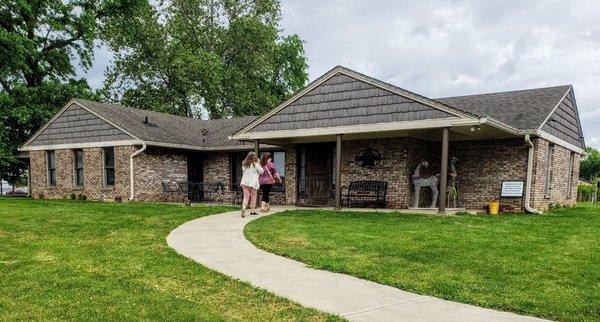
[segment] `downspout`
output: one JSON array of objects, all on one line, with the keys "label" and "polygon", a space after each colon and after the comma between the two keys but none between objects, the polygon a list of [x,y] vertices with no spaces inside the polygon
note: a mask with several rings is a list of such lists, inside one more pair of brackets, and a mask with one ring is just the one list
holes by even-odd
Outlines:
[{"label": "downspout", "polygon": [[131,154],[130,159],[130,196],[129,200],[132,201],[134,200],[134,192],[135,194],[134,185],[134,157],[142,153],[146,150],[146,146],[147,147],[145,142],[142,142],[142,147],[138,150]]},{"label": "downspout", "polygon": [[524,207],[527,212],[540,215],[542,212],[538,210],[533,208],[530,206],[531,192],[531,187],[533,168],[534,146],[530,138],[530,134],[525,134],[525,142],[529,145],[528,152],[527,174],[526,181],[526,187]]}]

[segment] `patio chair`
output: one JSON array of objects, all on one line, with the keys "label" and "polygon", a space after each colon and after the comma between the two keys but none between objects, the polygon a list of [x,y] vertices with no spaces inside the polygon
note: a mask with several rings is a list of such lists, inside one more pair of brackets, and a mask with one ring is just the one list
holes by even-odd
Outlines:
[{"label": "patio chair", "polygon": [[197,183],[195,183],[188,181],[178,181],[179,190],[186,196],[186,201],[189,203],[195,200],[199,200],[200,195],[200,191]]},{"label": "patio chair", "polygon": [[173,186],[171,181],[169,180],[163,180],[161,183],[163,191],[165,194],[165,201],[175,201],[176,199],[176,194],[179,194],[180,190],[178,186]]}]

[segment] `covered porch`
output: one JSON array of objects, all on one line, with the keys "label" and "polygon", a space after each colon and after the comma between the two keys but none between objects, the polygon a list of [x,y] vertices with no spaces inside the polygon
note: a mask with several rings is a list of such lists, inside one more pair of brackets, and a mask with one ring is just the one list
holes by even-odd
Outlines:
[{"label": "covered porch", "polygon": [[[528,164],[527,148],[519,131],[490,118],[483,118],[433,99],[422,96],[339,66],[331,70],[267,114],[237,132],[230,138],[254,143],[255,150],[260,153],[262,143],[285,147],[287,180],[286,199],[287,204],[332,206],[337,209],[354,204],[352,198],[357,197],[368,199],[370,194],[376,194],[375,206],[401,209],[416,208],[436,208],[438,212],[445,213],[449,207],[482,210],[487,203],[500,197],[502,180],[526,182]],[[522,199],[508,201],[521,209]]]},{"label": "covered porch", "polygon": [[[479,120],[455,120],[440,124],[434,124],[430,127],[420,121],[404,124],[415,128],[380,131],[376,125],[357,133],[345,129],[347,133],[327,133],[304,136],[299,130],[294,137],[276,138],[263,137],[253,140],[256,151],[260,153],[262,144],[272,144],[284,147],[290,157],[285,161],[288,169],[287,186],[287,203],[303,206],[324,206],[339,209],[347,207],[380,207],[429,212],[433,209],[441,213],[461,211],[482,211],[489,202],[499,198],[502,181],[519,180],[524,182],[526,175],[527,151],[522,138],[502,131]],[[513,200],[505,200],[517,210],[522,202],[521,198]],[[376,191],[372,182],[385,183],[385,191]],[[362,182],[370,182],[366,187]],[[524,169],[519,172],[513,169]]]}]

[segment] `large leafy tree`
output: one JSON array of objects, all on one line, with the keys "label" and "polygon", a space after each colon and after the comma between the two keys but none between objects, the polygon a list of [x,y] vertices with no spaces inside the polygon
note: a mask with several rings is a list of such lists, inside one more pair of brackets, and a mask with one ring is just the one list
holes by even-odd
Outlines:
[{"label": "large leafy tree", "polygon": [[598,149],[591,147],[587,147],[586,150],[587,155],[581,160],[580,167],[580,177],[591,180],[593,180],[596,178],[600,178],[600,152]]},{"label": "large leafy tree", "polygon": [[108,44],[115,53],[114,64],[108,69],[105,92],[110,98],[128,105],[157,110],[181,115],[198,116],[206,111],[211,118],[261,114],[275,106],[291,93],[301,88],[307,82],[307,66],[302,42],[297,35],[281,37],[279,27],[280,13],[279,0],[173,0],[139,7],[133,17],[114,24],[106,32]]},{"label": "large leafy tree", "polygon": [[83,69],[89,68],[92,62],[94,45],[103,24],[119,18],[135,8],[139,3],[135,1],[115,0],[108,1],[86,0],[0,0],[0,178],[15,181],[22,173],[24,166],[16,157],[18,147],[39,128],[61,107],[72,97],[94,97],[86,81],[73,79],[77,62]]}]

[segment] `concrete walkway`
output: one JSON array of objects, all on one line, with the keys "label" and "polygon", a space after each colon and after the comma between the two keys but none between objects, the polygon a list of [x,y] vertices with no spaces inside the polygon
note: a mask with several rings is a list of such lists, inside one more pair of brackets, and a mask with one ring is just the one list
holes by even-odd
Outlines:
[{"label": "concrete walkway", "polygon": [[[543,320],[439,299],[407,292],[398,289],[346,275],[308,268],[305,264],[269,253],[259,249],[244,238],[243,229],[248,222],[264,215],[242,218],[237,211],[199,218],[188,222],[173,230],[167,238],[168,245],[179,253],[209,268],[290,299],[305,306],[336,314],[352,321],[541,321]],[[272,209],[271,213],[284,210],[285,208]]]}]

